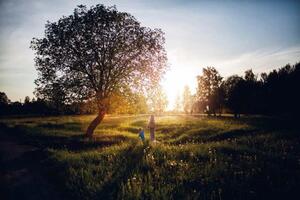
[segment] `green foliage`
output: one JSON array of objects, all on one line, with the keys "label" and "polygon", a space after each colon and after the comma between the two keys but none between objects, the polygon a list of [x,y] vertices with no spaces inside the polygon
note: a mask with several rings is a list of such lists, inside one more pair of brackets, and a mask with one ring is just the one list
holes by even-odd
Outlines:
[{"label": "green foliage", "polygon": [[284,120],[272,118],[245,118],[236,120],[231,117],[215,118],[204,118],[200,115],[192,116],[164,116],[156,117],[157,129],[157,143],[148,143],[149,131],[145,129],[147,141],[144,145],[138,138],[138,129],[146,127],[149,116],[141,115],[137,116],[108,116],[103,121],[103,125],[95,130],[95,137],[92,142],[80,137],[81,132],[85,129],[92,116],[5,119],[1,121],[5,124],[6,132],[18,134],[24,141],[47,149],[49,156],[47,163],[47,169],[57,190],[72,199],[256,199],[285,198],[290,199],[298,193],[297,189],[300,182],[299,157],[300,147],[299,135],[296,127]]}]

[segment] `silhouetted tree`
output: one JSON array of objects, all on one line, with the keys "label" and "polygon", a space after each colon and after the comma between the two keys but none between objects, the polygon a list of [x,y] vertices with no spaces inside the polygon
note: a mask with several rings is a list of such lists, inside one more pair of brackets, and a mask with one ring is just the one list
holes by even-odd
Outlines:
[{"label": "silhouetted tree", "polygon": [[250,70],[246,70],[245,73],[245,80],[249,82],[253,82],[257,81],[257,76],[253,73],[252,69],[248,69]]},{"label": "silhouetted tree", "polygon": [[220,86],[217,88],[216,89],[212,95],[211,100],[211,107],[215,108],[215,113],[217,110],[219,114],[221,117],[223,106],[224,108],[225,100],[225,92],[226,94],[225,90],[225,86],[223,82],[221,82]]},{"label": "silhouetted tree", "polygon": [[240,95],[244,95],[243,98],[244,99],[243,112],[247,114],[251,114],[258,113],[260,104],[260,93],[261,89],[260,84],[257,80],[257,76],[253,73],[252,69],[245,71],[244,81],[245,80],[243,87],[243,93]]},{"label": "silhouetted tree", "polygon": [[242,112],[243,100],[242,95],[244,91],[243,90],[243,86],[244,82],[243,78],[237,75],[234,75],[229,77],[225,80],[224,84],[226,99],[226,103],[227,107],[233,111],[236,118],[240,116],[241,110]]},{"label": "silhouetted tree", "polygon": [[270,114],[274,114],[278,115],[279,114],[284,115],[282,114],[292,115],[296,116],[299,111],[299,104],[300,100],[299,95],[297,91],[299,91],[300,79],[299,69],[300,67],[299,63],[297,63],[293,66],[289,65],[289,64],[277,70],[274,70],[268,74],[266,78],[264,78],[263,88],[265,92],[263,98],[268,100],[265,106],[265,112]]},{"label": "silhouetted tree", "polygon": [[197,95],[199,103],[200,104],[204,104],[204,105],[207,109],[207,113],[209,114],[213,113],[214,115],[216,114],[216,110],[218,107],[216,103],[216,99],[218,89],[221,85],[222,81],[222,78],[214,67],[206,67],[208,68],[203,68],[203,70],[202,75],[198,76],[197,75],[198,84]]},{"label": "silhouetted tree", "polygon": [[7,93],[1,92],[0,93],[0,115],[4,115],[7,114],[8,110],[8,108],[10,101],[6,94]]},{"label": "silhouetted tree", "polygon": [[27,95],[24,99],[24,104],[30,104],[30,97],[28,96]]},{"label": "silhouetted tree", "polygon": [[9,98],[7,96],[4,92],[0,92],[0,105],[8,105],[10,102]]},{"label": "silhouetted tree", "polygon": [[142,27],[138,21],[131,15],[124,12],[120,12],[114,7],[106,7],[102,5],[97,5],[88,9],[82,5],[75,9],[73,15],[63,17],[56,22],[47,22],[44,38],[32,40],[31,47],[36,53],[35,61],[39,76],[36,81],[37,87],[37,93],[45,96],[49,96],[48,91],[55,91],[55,85],[62,89],[64,94],[65,102],[84,101],[90,101],[95,100],[98,112],[97,116],[87,128],[86,135],[92,137],[94,130],[102,120],[109,109],[111,96],[116,92],[123,93],[125,87],[133,90],[144,89],[152,86],[158,83],[166,68],[166,53],[164,47],[164,36],[161,30]]},{"label": "silhouetted tree", "polygon": [[266,83],[268,76],[268,74],[266,73],[261,73],[261,81],[264,85]]}]

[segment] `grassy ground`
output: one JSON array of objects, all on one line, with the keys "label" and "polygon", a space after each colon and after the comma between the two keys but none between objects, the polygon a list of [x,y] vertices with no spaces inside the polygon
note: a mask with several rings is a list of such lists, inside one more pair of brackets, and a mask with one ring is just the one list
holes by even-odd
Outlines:
[{"label": "grassy ground", "polygon": [[[299,196],[298,191],[300,183],[300,137],[299,128],[285,120],[259,117],[235,119],[229,117],[221,118],[211,118],[192,116],[164,116],[156,117],[157,126],[156,137],[158,142],[151,144],[148,140],[144,145],[139,139],[137,133],[139,128],[145,128],[147,141],[150,133],[146,128],[148,116],[106,117],[101,125],[97,128],[94,141],[87,141],[81,136],[94,116],[66,116],[62,117],[2,119],[0,129],[1,135],[9,135],[25,144],[38,148],[41,153],[38,158],[43,160],[40,166],[41,173],[59,195],[55,195],[54,198],[85,199],[272,199],[291,199]],[[19,188],[7,190],[14,193],[16,198]],[[10,167],[2,164],[2,171],[9,171]],[[39,188],[43,192],[47,194],[47,189]],[[26,162],[34,161],[29,158]]]}]

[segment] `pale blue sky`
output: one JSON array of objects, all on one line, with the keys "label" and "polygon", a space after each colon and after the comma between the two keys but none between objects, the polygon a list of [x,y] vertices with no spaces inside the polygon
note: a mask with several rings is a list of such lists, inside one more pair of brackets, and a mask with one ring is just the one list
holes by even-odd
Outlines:
[{"label": "pale blue sky", "polygon": [[23,99],[27,95],[31,96],[35,86],[33,82],[36,77],[36,73],[33,60],[34,56],[32,51],[29,47],[32,37],[42,37],[46,20],[54,21],[65,15],[71,14],[76,5],[83,4],[90,6],[100,3],[107,5],[116,5],[118,10],[128,12],[135,16],[143,25],[155,28],[161,28],[166,34],[166,49],[168,53],[170,68],[162,83],[165,89],[172,107],[173,101],[177,94],[181,92],[184,85],[189,85],[194,91],[196,84],[196,75],[201,73],[202,67],[209,66],[215,66],[224,77],[233,74],[242,74],[247,69],[251,68],[257,73],[273,69],[282,66],[287,63],[293,64],[300,60],[300,1],[232,1],[228,0],[218,1],[184,1],[176,0],[170,1],[156,0],[148,1],[136,0],[126,1],[122,0],[116,1],[99,1],[53,0],[49,1],[17,0],[0,0],[0,91],[4,91],[10,99],[15,100]]}]

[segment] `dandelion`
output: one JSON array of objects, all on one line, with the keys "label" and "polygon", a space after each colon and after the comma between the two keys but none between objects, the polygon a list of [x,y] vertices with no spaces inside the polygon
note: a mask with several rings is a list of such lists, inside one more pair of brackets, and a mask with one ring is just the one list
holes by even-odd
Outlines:
[{"label": "dandelion", "polygon": [[194,155],[194,153],[192,152],[190,152],[190,157],[193,157]]}]

